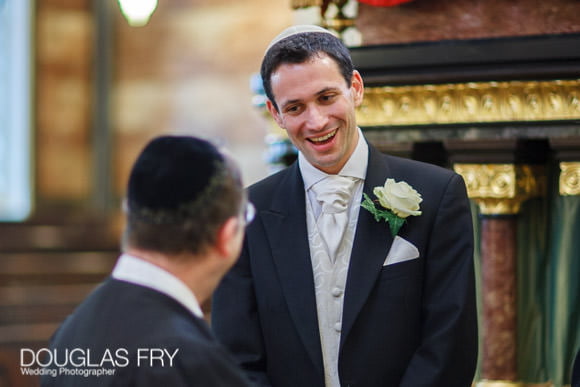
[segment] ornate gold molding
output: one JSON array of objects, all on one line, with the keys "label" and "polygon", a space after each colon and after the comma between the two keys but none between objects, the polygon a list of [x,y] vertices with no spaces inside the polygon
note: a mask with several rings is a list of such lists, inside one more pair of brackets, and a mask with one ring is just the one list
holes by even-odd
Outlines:
[{"label": "ornate gold molding", "polygon": [[323,2],[323,0],[291,0],[291,6],[293,9],[310,7],[313,6],[321,6]]},{"label": "ornate gold molding", "polygon": [[478,382],[477,383],[475,387],[523,387],[525,386],[522,382],[504,381],[483,380]]},{"label": "ornate gold molding", "polygon": [[559,189],[560,195],[580,195],[580,162],[561,162],[560,166]]},{"label": "ornate gold molding", "polygon": [[348,28],[355,26],[355,20],[344,16],[345,15],[339,14],[340,17],[336,17],[329,19],[325,19],[323,22],[323,27],[340,32],[344,31]]},{"label": "ornate gold molding", "polygon": [[464,177],[469,197],[478,203],[481,213],[485,215],[512,215],[518,213],[522,202],[530,198],[544,195],[546,183],[544,167],[540,166],[505,164],[454,164],[454,170]]},{"label": "ornate gold molding", "polygon": [[[296,10],[296,9],[313,7],[320,7],[321,17],[322,15],[321,26],[332,31],[336,32],[337,36],[342,39],[343,38],[342,33],[349,28],[355,27],[355,16],[352,15],[348,16],[343,12],[344,8],[348,5],[349,0],[291,0],[291,7]],[[329,6],[334,5],[336,8],[329,12]]]},{"label": "ornate gold molding", "polygon": [[[549,382],[543,383],[528,383],[508,381],[481,380],[475,383],[473,387],[554,387],[553,383]],[[562,387],[570,387],[570,385],[566,385]]]},{"label": "ornate gold molding", "polygon": [[570,80],[479,82],[456,84],[372,87],[366,88],[363,103],[357,112],[357,120],[361,126],[410,125],[439,124],[479,122],[503,122],[526,121],[565,120],[580,119],[580,79]]},{"label": "ornate gold molding", "polygon": [[[554,387],[554,384],[550,382],[542,383],[532,383],[514,382],[499,380],[481,380],[474,384],[474,387]],[[570,387],[570,385],[568,384],[563,387]]]}]

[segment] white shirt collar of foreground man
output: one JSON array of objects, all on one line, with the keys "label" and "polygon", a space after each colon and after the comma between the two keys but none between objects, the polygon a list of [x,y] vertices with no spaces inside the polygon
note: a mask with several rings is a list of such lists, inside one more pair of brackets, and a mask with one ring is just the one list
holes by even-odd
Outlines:
[{"label": "white shirt collar of foreground man", "polygon": [[177,301],[199,318],[203,318],[203,313],[199,304],[195,296],[189,288],[179,279],[168,272],[142,259],[126,254],[122,254],[116,264],[112,273],[112,277],[119,280],[150,288],[171,297]]}]

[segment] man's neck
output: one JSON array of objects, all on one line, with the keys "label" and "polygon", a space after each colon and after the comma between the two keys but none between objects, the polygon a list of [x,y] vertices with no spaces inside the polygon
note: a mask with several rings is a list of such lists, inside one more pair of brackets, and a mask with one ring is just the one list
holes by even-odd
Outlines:
[{"label": "man's neck", "polygon": [[212,293],[219,282],[215,275],[208,264],[209,260],[206,256],[199,256],[189,253],[169,254],[153,251],[134,248],[128,248],[125,253],[148,262],[168,272],[185,284],[192,292],[200,304],[210,299]]}]

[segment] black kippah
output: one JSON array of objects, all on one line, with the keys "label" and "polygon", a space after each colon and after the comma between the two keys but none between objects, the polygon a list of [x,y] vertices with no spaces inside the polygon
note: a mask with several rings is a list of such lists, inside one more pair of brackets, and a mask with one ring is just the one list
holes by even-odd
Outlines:
[{"label": "black kippah", "polygon": [[224,158],[216,148],[209,142],[201,139],[185,136],[162,136],[154,139],[145,147],[135,162],[129,178],[127,198],[129,212],[140,217],[155,223],[163,223],[179,221],[185,209],[186,212],[207,196],[216,178],[223,173],[224,165]]}]

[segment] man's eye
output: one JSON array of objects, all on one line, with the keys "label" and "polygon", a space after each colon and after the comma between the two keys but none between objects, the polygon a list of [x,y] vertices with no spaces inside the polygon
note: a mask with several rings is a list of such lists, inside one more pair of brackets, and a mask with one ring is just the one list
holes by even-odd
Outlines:
[{"label": "man's eye", "polygon": [[336,96],[336,94],[327,94],[329,95],[325,95],[321,96],[321,100],[327,102],[333,101]]},{"label": "man's eye", "polygon": [[287,113],[291,113],[289,114],[295,113],[299,111],[299,106],[290,106],[285,109],[286,114]]}]

